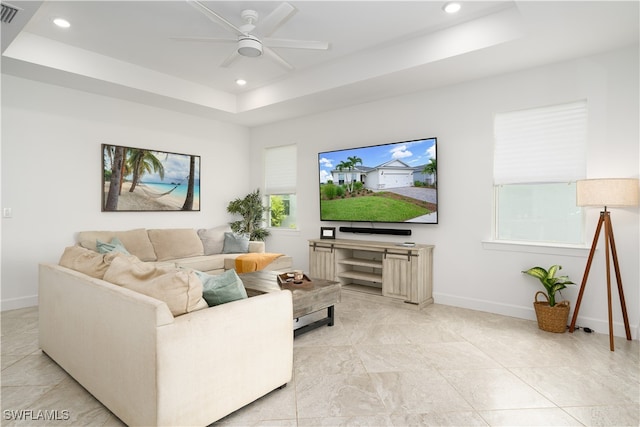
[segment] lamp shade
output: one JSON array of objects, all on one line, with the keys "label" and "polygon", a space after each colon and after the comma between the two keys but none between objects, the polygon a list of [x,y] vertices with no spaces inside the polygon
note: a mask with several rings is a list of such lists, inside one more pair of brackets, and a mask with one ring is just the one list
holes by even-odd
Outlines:
[{"label": "lamp shade", "polygon": [[632,206],[637,206],[639,203],[639,196],[638,179],[621,179],[614,178],[610,179],[598,179],[578,180],[576,187],[576,202],[577,206],[615,206],[619,207]]}]

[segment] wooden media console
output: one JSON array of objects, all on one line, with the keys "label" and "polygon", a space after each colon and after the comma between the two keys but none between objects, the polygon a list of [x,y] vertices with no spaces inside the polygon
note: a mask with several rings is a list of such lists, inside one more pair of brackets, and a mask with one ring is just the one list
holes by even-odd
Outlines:
[{"label": "wooden media console", "polygon": [[433,273],[433,245],[417,244],[410,246],[389,242],[339,239],[311,239],[309,243],[309,260],[310,276],[340,282],[344,292],[356,292],[379,296],[420,307],[433,303],[432,293]]}]

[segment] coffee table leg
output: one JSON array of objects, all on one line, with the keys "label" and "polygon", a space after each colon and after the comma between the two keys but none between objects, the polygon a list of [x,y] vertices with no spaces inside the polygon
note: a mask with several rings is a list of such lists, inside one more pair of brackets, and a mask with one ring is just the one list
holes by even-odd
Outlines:
[{"label": "coffee table leg", "polygon": [[321,319],[301,327],[294,330],[294,337],[296,337],[311,330],[318,328],[325,325],[330,326],[334,326],[335,315],[334,306],[327,307],[327,317]]}]

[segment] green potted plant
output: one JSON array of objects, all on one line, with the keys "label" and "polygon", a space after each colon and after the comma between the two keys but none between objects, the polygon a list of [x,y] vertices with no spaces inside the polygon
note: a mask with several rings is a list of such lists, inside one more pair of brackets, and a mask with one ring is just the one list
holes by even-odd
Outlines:
[{"label": "green potted plant", "polygon": [[[565,300],[556,303],[556,293],[567,287],[567,285],[576,285],[566,276],[556,276],[556,273],[563,268],[559,265],[553,265],[548,270],[537,266],[521,272],[539,279],[546,292],[538,291],[534,298],[534,306],[539,328],[546,331],[560,333],[565,331],[566,329],[570,306],[569,301]],[[543,295],[547,301],[538,301],[538,295]]]},{"label": "green potted plant", "polygon": [[257,189],[250,193],[243,198],[238,198],[230,202],[227,207],[227,212],[233,214],[237,214],[242,216],[242,220],[234,221],[230,223],[232,231],[236,233],[248,234],[250,239],[256,241],[262,241],[271,233],[263,227],[264,215],[268,208],[263,206],[260,194],[260,190]]}]

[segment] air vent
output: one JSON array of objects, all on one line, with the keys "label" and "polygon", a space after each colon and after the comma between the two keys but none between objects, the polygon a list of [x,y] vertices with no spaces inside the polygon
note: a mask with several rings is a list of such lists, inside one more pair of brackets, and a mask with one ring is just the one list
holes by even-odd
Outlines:
[{"label": "air vent", "polygon": [[14,7],[2,3],[1,8],[1,17],[0,22],[5,23],[11,23],[11,22],[18,12],[20,10]]}]

